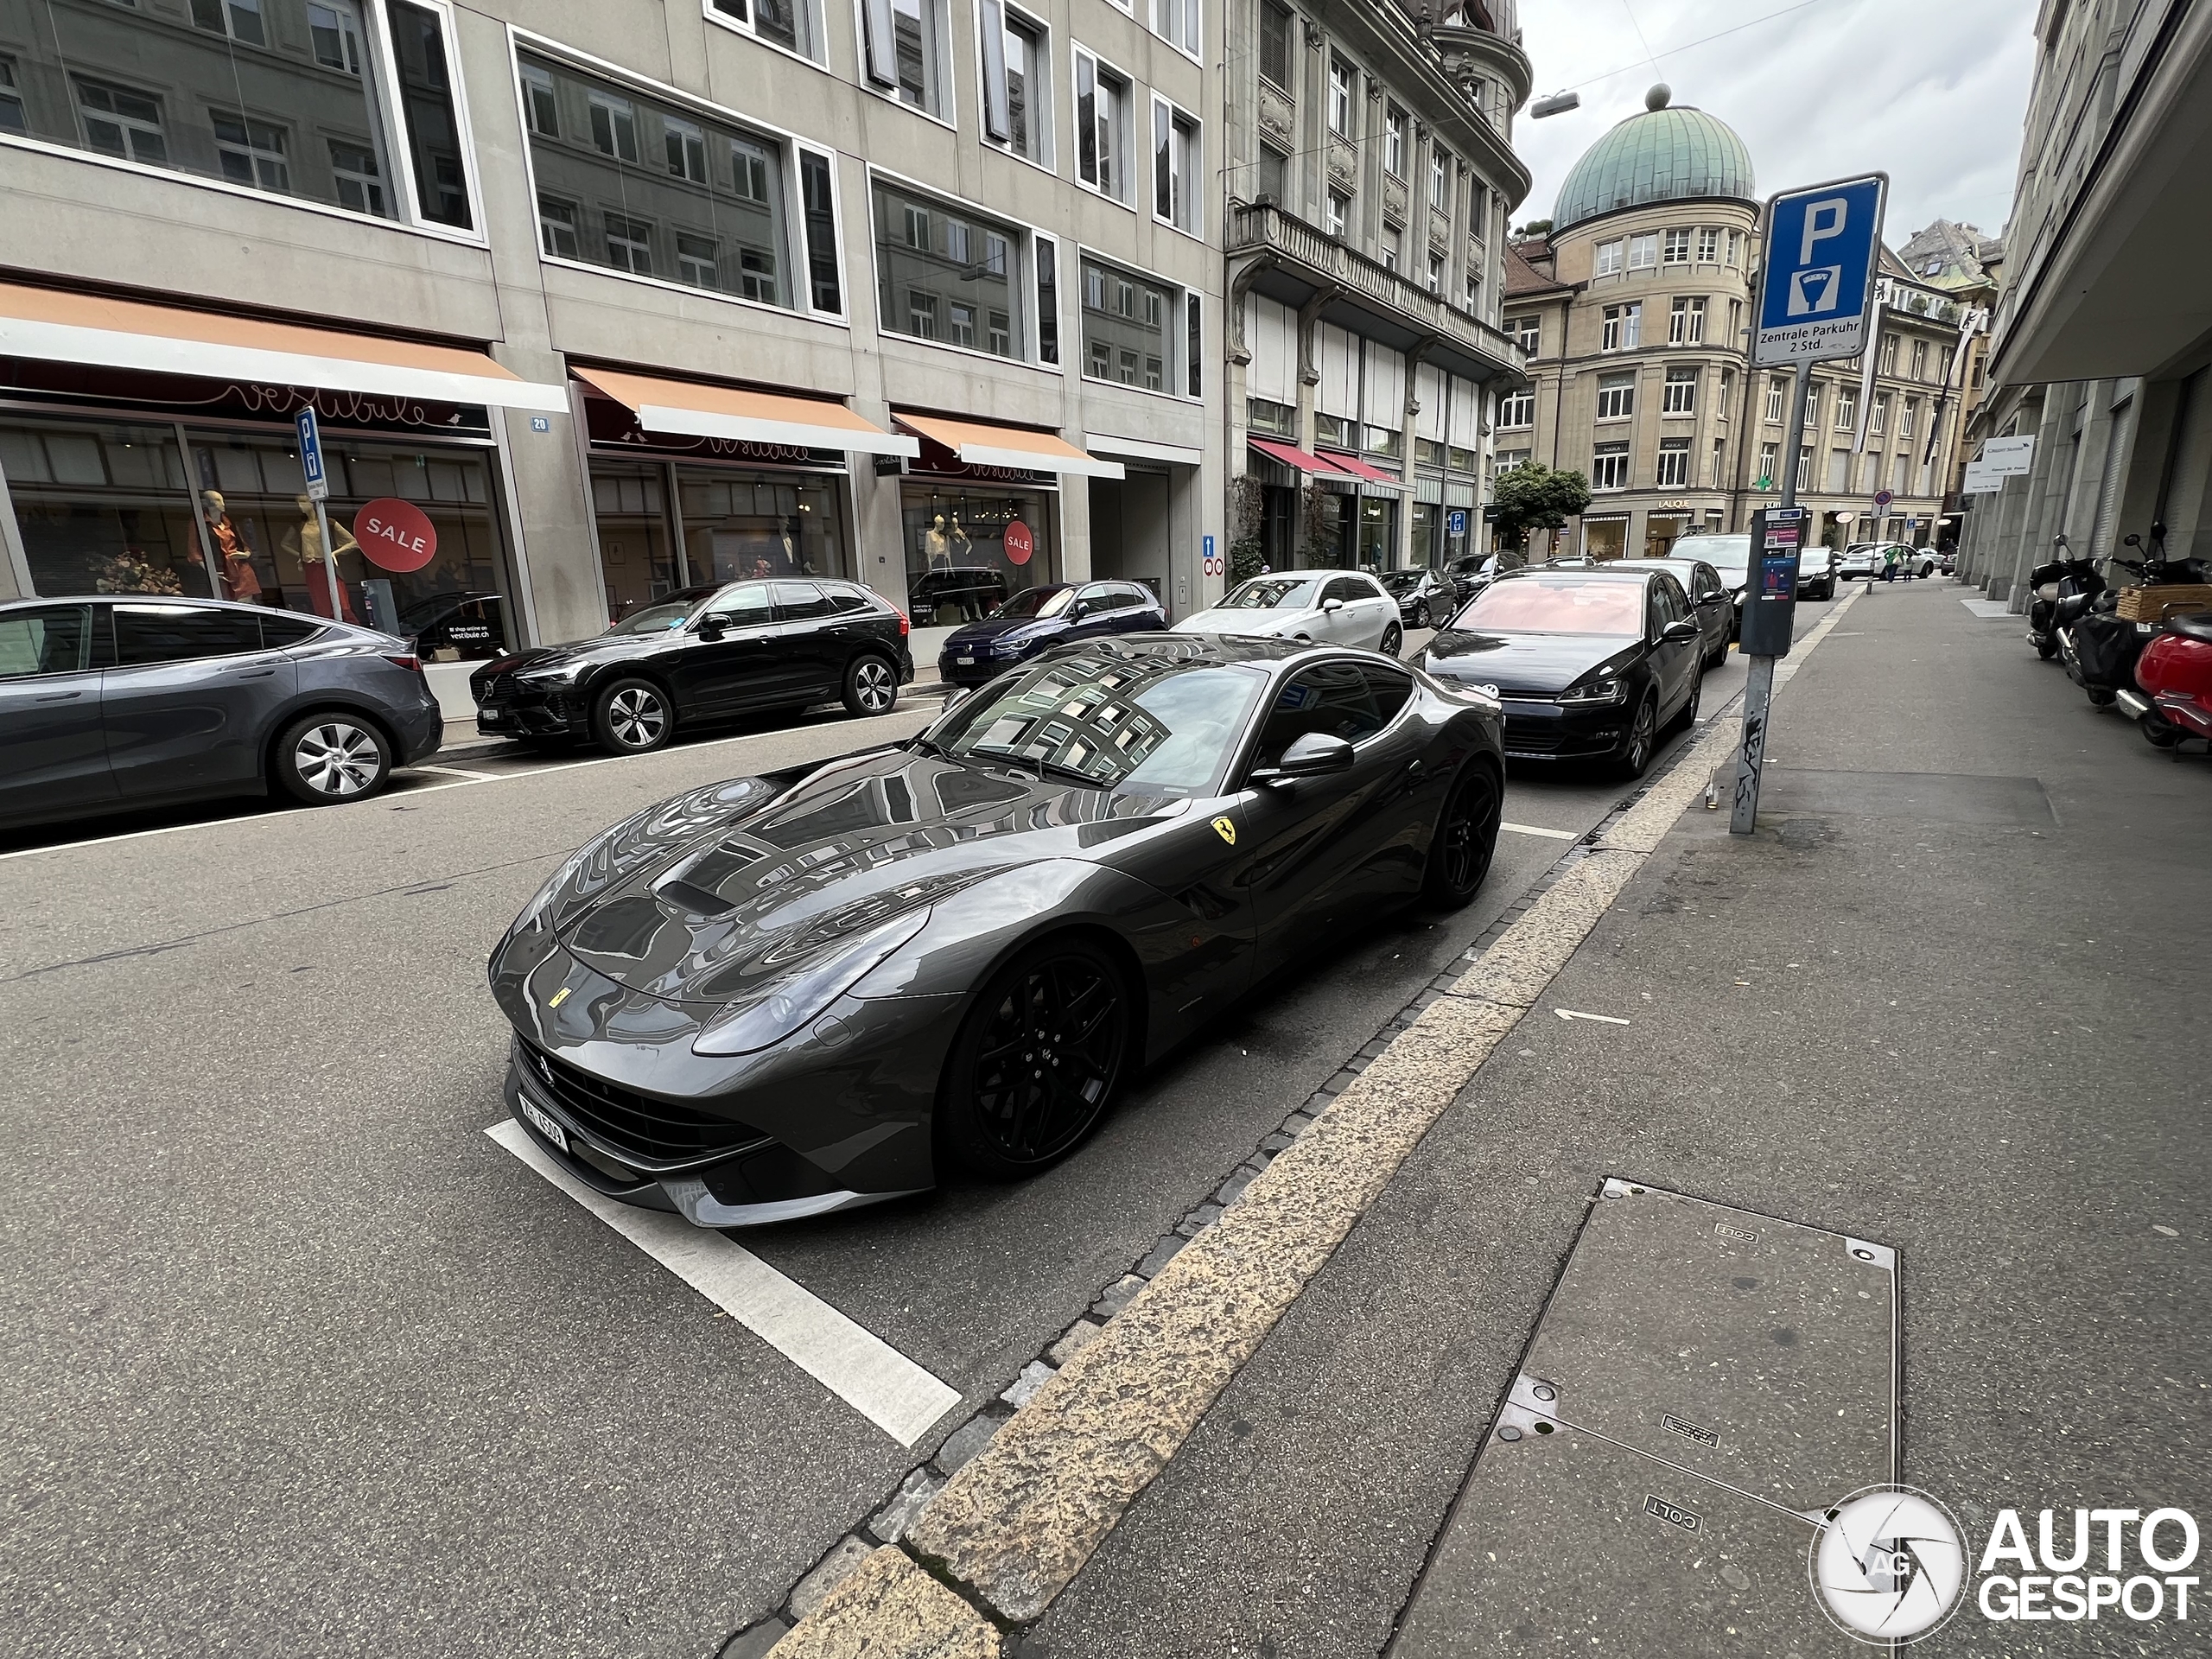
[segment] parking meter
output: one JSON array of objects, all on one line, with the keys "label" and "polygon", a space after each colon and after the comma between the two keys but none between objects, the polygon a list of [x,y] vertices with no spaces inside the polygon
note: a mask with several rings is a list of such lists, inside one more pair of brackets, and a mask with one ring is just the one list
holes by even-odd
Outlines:
[{"label": "parking meter", "polygon": [[1802,507],[1761,508],[1753,514],[1751,534],[1752,557],[1741,624],[1740,651],[1745,656],[1778,658],[1789,654],[1792,639],[1799,556],[1804,544],[1805,513]]}]

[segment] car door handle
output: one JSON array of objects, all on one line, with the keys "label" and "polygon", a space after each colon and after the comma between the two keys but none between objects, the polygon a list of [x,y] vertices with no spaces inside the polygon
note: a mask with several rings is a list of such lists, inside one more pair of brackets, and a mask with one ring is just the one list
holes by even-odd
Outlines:
[{"label": "car door handle", "polygon": [[79,690],[39,695],[34,700],[38,702],[54,702],[78,699],[85,694]]}]

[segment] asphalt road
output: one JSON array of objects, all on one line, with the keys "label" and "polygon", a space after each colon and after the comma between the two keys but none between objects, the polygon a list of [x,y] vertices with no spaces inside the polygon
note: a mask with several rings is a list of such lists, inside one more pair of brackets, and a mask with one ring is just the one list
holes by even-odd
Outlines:
[{"label": "asphalt road", "polygon": [[[744,1247],[958,1391],[963,1402],[910,1451],[494,1143],[507,1033],[482,982],[488,948],[563,854],[611,821],[702,781],[818,759],[918,730],[936,702],[915,699],[868,723],[825,715],[617,760],[468,757],[404,775],[378,800],[312,812],[258,803],[21,836],[0,849],[0,1046],[16,1174],[1,1204],[0,1606],[17,1650],[48,1655],[405,1652],[698,1659],[766,1611],[922,1456],[1072,1319],[1619,798],[1621,784],[1578,774],[1515,778],[1496,868],[1478,902],[1459,915],[1393,917],[1255,998],[1211,1037],[1154,1069],[1077,1158],[1022,1186],[957,1185],[893,1206],[742,1235]],[[1734,661],[1707,679],[1708,716],[1741,683]]]}]

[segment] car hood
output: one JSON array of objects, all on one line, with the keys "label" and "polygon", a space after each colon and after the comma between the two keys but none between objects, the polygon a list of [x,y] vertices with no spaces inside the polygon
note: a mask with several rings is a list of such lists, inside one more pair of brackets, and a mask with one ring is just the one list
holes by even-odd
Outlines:
[{"label": "car hood", "polygon": [[1294,625],[1311,623],[1320,613],[1310,610],[1294,611],[1236,608],[1211,608],[1193,614],[1176,623],[1171,631],[1175,632],[1274,637],[1293,628]]},{"label": "car hood", "polygon": [[484,664],[471,679],[478,682],[515,671],[556,667],[607,658],[632,655],[651,644],[657,635],[603,635],[583,640],[531,647]]},{"label": "car hood", "polygon": [[1521,691],[1553,696],[1598,668],[1626,666],[1637,655],[1641,641],[1607,635],[1527,633],[1510,634],[1446,629],[1433,637],[1426,649],[1422,664],[1436,677],[1458,683],[1496,685],[1506,697]]},{"label": "car hood", "polygon": [[772,779],[741,779],[673,798],[617,826],[575,854],[516,926],[550,926],[574,957],[624,988],[670,1001],[719,1005],[742,999],[834,950],[840,941],[1014,869],[1047,860],[1101,861],[1122,839],[1189,810],[1183,799],[1106,793],[993,766],[986,768],[894,749],[831,763],[786,788]]},{"label": "car hood", "polygon": [[1065,624],[1058,618],[1005,617],[988,619],[958,626],[946,639],[944,649],[970,646],[1010,635],[1018,635],[1025,639],[1048,638],[1061,632]]}]

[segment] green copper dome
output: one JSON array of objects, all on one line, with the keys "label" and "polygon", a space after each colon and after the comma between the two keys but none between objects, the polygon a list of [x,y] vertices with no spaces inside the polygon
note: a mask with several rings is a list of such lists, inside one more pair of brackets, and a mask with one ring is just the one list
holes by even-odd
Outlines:
[{"label": "green copper dome", "polygon": [[1554,213],[1554,234],[1610,212],[1663,201],[1703,198],[1729,198],[1755,202],[1753,169],[1746,147],[1734,131],[1717,118],[1695,108],[1668,106],[1669,90],[1662,86],[1651,89],[1645,112],[1621,121],[1578,160],[1561,187]]}]

